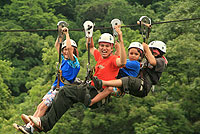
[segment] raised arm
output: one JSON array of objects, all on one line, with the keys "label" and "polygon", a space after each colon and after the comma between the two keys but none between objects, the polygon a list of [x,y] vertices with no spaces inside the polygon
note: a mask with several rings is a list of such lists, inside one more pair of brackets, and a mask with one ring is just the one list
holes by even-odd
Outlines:
[{"label": "raised arm", "polygon": [[115,55],[120,56],[120,45],[116,40],[115,42],[115,46],[116,52],[115,50]]},{"label": "raised arm", "polygon": [[62,43],[62,37],[58,37],[55,42],[55,47],[58,53],[59,53],[60,43],[61,41]]},{"label": "raised arm", "polygon": [[116,63],[118,67],[123,67],[126,63],[126,59],[127,59],[126,55],[126,51],[125,51],[123,39],[122,35],[122,31],[120,29],[120,25],[116,25],[115,28],[115,29],[118,34],[119,43],[120,45],[119,46],[120,54],[120,58],[118,58],[116,59]]},{"label": "raised arm", "polygon": [[90,52],[93,56],[94,54],[94,52],[96,49],[94,46],[93,38],[87,38],[86,41],[87,39],[86,44],[86,49],[88,49],[88,44],[90,41]]},{"label": "raised arm", "polygon": [[67,49],[69,58],[70,60],[74,61],[75,59],[73,55],[73,51],[74,49],[71,45],[70,36],[69,35],[69,31],[67,27],[63,27],[65,28],[62,28],[64,35],[65,33],[66,39],[66,48],[64,49]]},{"label": "raised arm", "polygon": [[156,64],[156,60],[152,53],[151,52],[149,46],[145,43],[143,42],[142,46],[143,45],[144,52],[147,59],[149,63],[153,66],[157,65]]}]

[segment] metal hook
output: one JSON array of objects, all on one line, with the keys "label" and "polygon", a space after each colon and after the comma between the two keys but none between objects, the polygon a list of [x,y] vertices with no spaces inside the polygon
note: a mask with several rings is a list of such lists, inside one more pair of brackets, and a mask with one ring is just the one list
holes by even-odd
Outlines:
[{"label": "metal hook", "polygon": [[114,28],[116,25],[121,25],[121,21],[118,19],[113,19],[111,22],[111,23],[113,30],[113,35],[115,38],[118,34]]}]

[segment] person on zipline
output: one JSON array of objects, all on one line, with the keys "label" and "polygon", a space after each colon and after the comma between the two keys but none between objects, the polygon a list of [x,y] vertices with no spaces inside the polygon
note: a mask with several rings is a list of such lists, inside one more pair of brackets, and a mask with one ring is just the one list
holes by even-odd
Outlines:
[{"label": "person on zipline", "polygon": [[[90,84],[74,85],[66,85],[60,89],[60,90],[48,111],[44,116],[40,117],[29,116],[30,119],[34,125],[38,130],[46,132],[51,130],[56,123],[69,108],[71,108],[74,103],[82,102],[85,106],[89,106],[91,99],[92,98],[98,94],[98,92],[93,85],[93,81],[90,86]],[[95,71],[94,76],[96,76],[104,80],[110,80],[117,79],[114,77],[116,77],[118,73],[120,68],[124,66],[126,63],[126,54],[125,50],[122,36],[122,32],[120,29],[120,25],[115,26],[115,28],[116,32],[117,30],[120,46],[120,57],[112,54],[114,42],[114,38],[111,34],[107,33],[102,34],[98,40],[99,46],[98,51],[94,46],[93,40],[91,40],[90,51],[91,53],[94,57],[97,62],[95,66]],[[98,106],[94,104],[91,108],[97,108]]]},{"label": "person on zipline", "polygon": [[118,88],[122,91],[120,92],[128,93],[131,95],[139,97],[143,97],[147,96],[152,87],[152,85],[156,85],[158,82],[161,76],[161,75],[165,68],[168,62],[164,55],[166,52],[166,45],[164,42],[160,41],[153,41],[148,45],[145,43],[142,44],[143,46],[146,59],[142,66],[143,66],[138,77],[136,78],[132,76],[123,77],[119,79],[115,80],[107,81],[98,79],[96,76],[92,78],[96,88],[101,90],[102,86],[120,87]]},{"label": "person on zipline", "polygon": [[[117,77],[118,79],[124,77],[128,76],[137,77],[139,73],[140,69],[140,62],[142,61],[143,57],[143,47],[141,43],[137,42],[133,42],[129,45],[128,50],[128,55],[129,59],[127,59],[127,61],[126,65],[122,68],[120,70]],[[110,87],[107,87],[100,93],[91,100],[90,106],[91,106],[95,103],[98,102],[106,97],[110,94],[114,96],[120,97],[119,96],[123,95],[124,92],[121,92],[119,88],[115,87],[112,87],[108,85]],[[120,54],[120,51],[117,50],[118,46],[116,46],[116,52]],[[101,90],[101,87],[98,89]],[[95,81],[97,80],[95,79],[94,79]],[[117,42],[116,44],[118,44]],[[97,85],[96,87],[98,87]]]},{"label": "person on zipline", "polygon": [[[62,81],[59,81],[59,86],[62,87],[63,87],[65,83],[70,84],[68,83],[73,83],[80,69],[80,65],[78,59],[77,60],[78,54],[77,45],[75,41],[71,39],[70,38],[68,28],[65,27],[61,29],[66,37],[66,39],[62,44],[62,52],[61,56],[62,60],[61,65],[62,77]],[[37,109],[33,115],[33,117],[40,117],[44,115],[49,107],[50,107],[55,97],[58,92],[56,89],[58,78],[56,78],[51,88],[48,92],[43,98],[41,103],[38,105]],[[20,130],[21,131],[25,133],[33,133],[34,129],[35,128],[31,125],[30,120],[28,116],[24,114],[21,115],[22,120],[26,123],[26,125],[18,127]],[[55,43],[55,46],[59,54],[60,44],[58,40],[62,38],[63,37],[58,37]]]}]

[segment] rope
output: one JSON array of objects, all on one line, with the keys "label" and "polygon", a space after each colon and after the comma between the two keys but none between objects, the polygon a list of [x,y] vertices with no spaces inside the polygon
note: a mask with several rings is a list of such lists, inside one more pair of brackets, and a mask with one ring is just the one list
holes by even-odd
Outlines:
[{"label": "rope", "polygon": [[[48,31],[57,31],[57,29],[25,29],[23,30],[0,30],[0,32],[33,32]],[[196,20],[200,20],[200,18],[193,18],[189,19],[185,19],[177,20],[170,21],[158,22],[152,23],[152,25],[160,24],[169,23],[180,22],[187,21]],[[110,29],[112,29],[112,27],[111,27],[98,27],[94,28],[94,30]],[[139,26],[138,24],[134,24],[132,25],[120,26],[123,27],[134,27]],[[83,27],[82,29],[70,29],[70,31],[84,31]]]},{"label": "rope", "polygon": [[152,25],[157,24],[169,23],[178,22],[186,21],[195,20],[199,20],[200,18],[193,18],[191,19],[186,19],[178,20],[170,21],[162,22],[158,22],[152,23]]}]

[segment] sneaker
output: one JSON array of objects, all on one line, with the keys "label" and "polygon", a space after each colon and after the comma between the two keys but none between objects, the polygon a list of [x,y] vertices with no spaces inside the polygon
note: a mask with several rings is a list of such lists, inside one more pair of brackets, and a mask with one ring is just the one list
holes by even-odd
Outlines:
[{"label": "sneaker", "polygon": [[20,126],[19,129],[22,133],[27,134],[33,134],[32,130],[31,132],[31,127],[27,128],[29,127],[24,126]]},{"label": "sneaker", "polygon": [[18,131],[20,126],[18,124],[14,123],[13,122],[13,127],[17,129]]},{"label": "sneaker", "polygon": [[40,117],[29,116],[29,118],[34,124],[34,128],[35,126],[38,130],[42,131],[43,129],[41,123]]},{"label": "sneaker", "polygon": [[27,124],[30,122],[29,116],[28,116],[24,114],[22,114],[21,117],[23,121]]},{"label": "sneaker", "polygon": [[94,76],[93,75],[92,80],[94,83],[94,85],[97,90],[101,90],[102,88],[102,80],[98,79],[97,76]]}]

